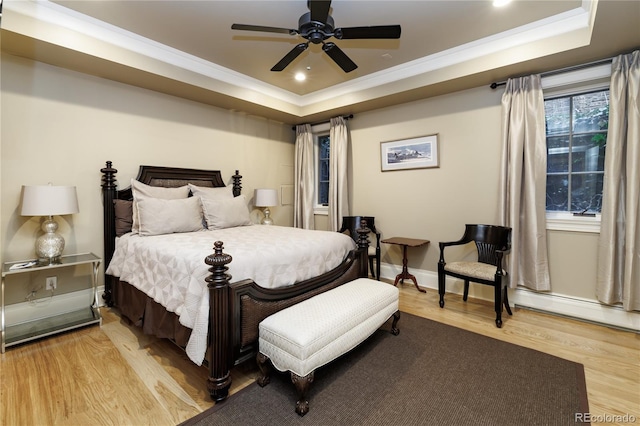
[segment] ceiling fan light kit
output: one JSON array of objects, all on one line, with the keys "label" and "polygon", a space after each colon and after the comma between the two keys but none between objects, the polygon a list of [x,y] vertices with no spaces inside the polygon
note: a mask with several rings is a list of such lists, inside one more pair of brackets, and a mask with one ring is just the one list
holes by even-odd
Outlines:
[{"label": "ceiling fan light kit", "polygon": [[339,28],[335,28],[334,20],[329,14],[331,1],[315,1],[311,0],[306,3],[310,10],[299,18],[298,29],[292,29],[273,27],[242,24],[233,24],[231,29],[239,30],[278,33],[292,35],[299,35],[308,41],[297,44],[291,51],[289,51],[270,71],[282,71],[302,53],[308,48],[309,43],[322,44],[322,50],[346,73],[356,70],[357,66],[334,42],[324,42],[329,38],[333,37],[339,40],[344,39],[399,39],[401,34],[401,25],[370,26]]}]

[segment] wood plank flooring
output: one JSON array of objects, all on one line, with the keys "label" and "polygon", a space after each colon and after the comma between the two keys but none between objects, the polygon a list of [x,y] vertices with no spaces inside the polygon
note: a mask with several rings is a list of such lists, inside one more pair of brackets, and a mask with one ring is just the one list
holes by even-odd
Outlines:
[{"label": "wood plank flooring", "polygon": [[[175,425],[209,408],[212,404],[206,391],[207,369],[192,364],[182,351],[169,342],[143,335],[139,330],[122,322],[116,310],[102,308],[104,319],[102,327],[89,327],[8,349],[0,358],[0,425]],[[445,309],[439,309],[436,292],[418,293],[412,285],[405,284],[401,289],[400,306],[403,311],[584,364],[591,415],[633,415],[640,424],[640,338],[639,334],[517,308],[511,318],[505,313],[503,329],[495,328],[492,304],[472,299],[465,303],[456,295],[447,295]],[[232,394],[253,381],[257,370],[252,362],[232,370]]]}]

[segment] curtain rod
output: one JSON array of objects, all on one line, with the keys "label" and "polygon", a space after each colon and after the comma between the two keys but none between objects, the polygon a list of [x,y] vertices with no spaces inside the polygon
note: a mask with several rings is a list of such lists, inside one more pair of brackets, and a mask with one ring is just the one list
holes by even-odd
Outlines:
[{"label": "curtain rod", "polygon": [[[311,123],[309,123],[311,126],[328,123],[331,121],[329,120],[324,121]],[[354,118],[354,114],[350,114],[342,117],[343,119],[348,120]],[[292,126],[292,130],[296,131],[296,126]]]},{"label": "curtain rod", "polygon": [[[600,65],[612,62],[614,58],[613,57],[604,59],[583,64],[564,68],[545,72],[540,73],[540,77],[546,77],[567,72],[574,71],[598,65]],[[490,86],[491,89],[495,89],[500,86],[507,84],[506,80],[501,82],[493,82]]]}]

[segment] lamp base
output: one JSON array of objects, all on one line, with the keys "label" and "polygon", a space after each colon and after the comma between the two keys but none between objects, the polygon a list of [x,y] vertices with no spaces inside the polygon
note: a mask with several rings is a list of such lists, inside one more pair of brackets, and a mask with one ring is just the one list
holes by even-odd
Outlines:
[{"label": "lamp base", "polygon": [[47,264],[58,263],[64,249],[65,241],[63,237],[56,233],[58,226],[51,216],[42,223],[42,229],[45,233],[45,234],[37,238],[35,248],[36,254],[41,264]]},{"label": "lamp base", "polygon": [[274,223],[273,219],[270,216],[270,211],[268,207],[265,207],[263,211],[265,216],[264,217],[261,221],[261,224],[264,225],[273,225]]}]

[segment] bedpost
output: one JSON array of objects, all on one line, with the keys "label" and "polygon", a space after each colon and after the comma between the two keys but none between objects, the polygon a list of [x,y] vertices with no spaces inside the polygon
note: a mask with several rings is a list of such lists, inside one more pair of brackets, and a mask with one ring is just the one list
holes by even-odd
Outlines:
[{"label": "bedpost", "polygon": [[[112,162],[107,160],[106,167],[100,170],[103,175],[102,178],[103,210],[104,214],[104,259],[105,271],[112,258],[115,248],[115,211],[114,202],[117,185],[117,181],[115,177],[117,170],[112,167]],[[103,294],[103,298],[107,306],[113,306],[113,299],[111,278],[105,274],[104,281],[104,286],[105,290]]]},{"label": "bedpost", "polygon": [[230,263],[232,259],[230,255],[223,253],[223,245],[222,241],[215,241],[214,246],[214,253],[205,258],[205,263],[210,266],[211,275],[206,278],[210,300],[208,345],[210,349],[208,353],[209,375],[207,382],[207,387],[212,399],[217,402],[222,401],[227,398],[231,383],[230,368],[232,364],[231,329],[229,315],[230,310],[229,287],[230,275],[226,273],[228,269],[226,265]]},{"label": "bedpost", "polygon": [[358,239],[357,243],[359,251],[360,257],[360,266],[359,277],[368,277],[368,251],[369,243],[368,234],[371,232],[367,225],[366,219],[362,219],[360,223],[360,228],[356,229],[356,231],[358,234]]},{"label": "bedpost", "polygon": [[232,176],[233,182],[233,193],[234,197],[240,196],[242,187],[241,185],[241,181],[242,175],[239,174],[239,170],[236,170],[234,175]]}]

